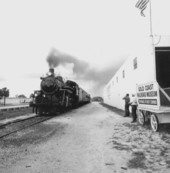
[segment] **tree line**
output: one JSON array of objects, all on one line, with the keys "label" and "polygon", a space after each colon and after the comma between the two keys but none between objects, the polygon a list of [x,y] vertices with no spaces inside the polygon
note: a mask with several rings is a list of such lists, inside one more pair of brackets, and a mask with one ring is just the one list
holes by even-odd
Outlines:
[{"label": "tree line", "polygon": [[4,98],[4,104],[5,106],[5,101],[6,97],[9,97],[9,88],[8,90],[5,86],[5,88],[0,89],[0,99]]}]

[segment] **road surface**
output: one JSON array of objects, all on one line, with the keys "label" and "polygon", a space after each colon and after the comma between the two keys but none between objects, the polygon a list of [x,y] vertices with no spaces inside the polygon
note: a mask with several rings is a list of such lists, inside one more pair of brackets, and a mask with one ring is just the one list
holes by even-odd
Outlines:
[{"label": "road surface", "polygon": [[131,124],[131,118],[127,117],[125,118],[121,116],[123,112],[116,110],[107,108],[99,103],[94,102],[70,111],[54,118],[48,121],[19,132],[0,141],[0,172],[3,173],[66,173],[106,173],[143,172],[161,172],[166,173],[170,172],[170,143],[169,136],[170,132],[168,130],[164,130],[159,133],[153,133],[148,126],[142,127],[136,123]]}]

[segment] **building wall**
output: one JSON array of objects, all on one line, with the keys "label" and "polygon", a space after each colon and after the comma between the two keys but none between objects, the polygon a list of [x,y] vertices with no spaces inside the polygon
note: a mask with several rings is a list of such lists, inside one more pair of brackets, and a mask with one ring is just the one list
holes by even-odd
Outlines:
[{"label": "building wall", "polygon": [[144,42],[146,44],[140,44],[140,47],[134,50],[134,53],[130,55],[127,59],[122,65],[105,87],[103,93],[104,102],[112,106],[122,109],[124,109],[124,101],[122,98],[129,92],[130,96],[135,93],[136,93],[136,88],[137,84],[141,84],[147,82],[155,81],[156,79],[155,73],[154,50],[151,44],[151,40],[146,40],[148,41]]}]

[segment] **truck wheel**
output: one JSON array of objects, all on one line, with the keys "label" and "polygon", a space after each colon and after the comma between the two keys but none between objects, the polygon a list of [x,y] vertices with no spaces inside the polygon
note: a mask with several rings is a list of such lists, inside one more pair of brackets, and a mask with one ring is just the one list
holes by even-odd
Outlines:
[{"label": "truck wheel", "polygon": [[155,132],[157,132],[159,129],[159,124],[157,116],[154,114],[152,114],[150,118],[150,122],[152,130]]},{"label": "truck wheel", "polygon": [[141,112],[143,111],[138,110],[137,114],[138,116],[138,120],[139,124],[144,125],[145,123],[145,118],[143,113]]}]

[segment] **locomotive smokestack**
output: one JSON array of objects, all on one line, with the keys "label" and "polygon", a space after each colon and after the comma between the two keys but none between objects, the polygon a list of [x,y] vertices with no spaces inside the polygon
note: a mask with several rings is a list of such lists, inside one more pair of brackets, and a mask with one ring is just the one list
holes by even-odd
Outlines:
[{"label": "locomotive smokestack", "polygon": [[54,74],[54,68],[50,68],[49,71],[53,76]]}]

